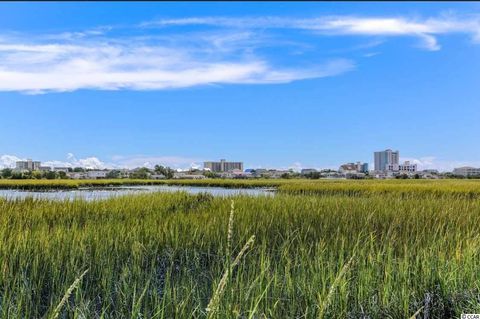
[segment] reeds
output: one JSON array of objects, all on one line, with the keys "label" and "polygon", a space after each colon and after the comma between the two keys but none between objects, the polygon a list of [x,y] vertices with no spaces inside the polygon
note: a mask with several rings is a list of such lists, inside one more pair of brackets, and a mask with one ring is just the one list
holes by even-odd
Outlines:
[{"label": "reeds", "polygon": [[[308,192],[291,194],[281,191],[274,197],[237,196],[229,198],[179,193],[142,194],[89,202],[78,200],[60,202],[34,199],[16,200],[0,200],[0,318],[41,318],[56,313],[65,318],[203,318],[208,316],[228,318],[408,318],[412,316],[434,318],[458,317],[462,313],[480,313],[480,199],[457,192],[476,192],[479,183],[466,181],[455,183],[400,183],[401,192],[388,183],[342,184],[322,193]],[[364,187],[369,191],[363,195],[345,192],[349,187],[356,189]],[[89,269],[80,282],[76,280],[83,269]],[[447,193],[450,186],[455,193]]]},{"label": "reeds", "polygon": [[72,284],[67,290],[57,306],[55,308],[51,316],[50,315],[50,319],[57,319],[59,316],[62,309],[67,302],[74,290],[77,288],[81,281],[88,271],[88,269],[87,269],[77,278],[75,280]]}]

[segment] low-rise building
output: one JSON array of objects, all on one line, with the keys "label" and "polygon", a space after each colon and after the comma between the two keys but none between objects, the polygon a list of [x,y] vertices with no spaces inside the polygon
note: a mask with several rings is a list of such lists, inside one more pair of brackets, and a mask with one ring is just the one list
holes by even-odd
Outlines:
[{"label": "low-rise building", "polygon": [[281,170],[271,169],[273,170],[268,170],[268,171],[265,177],[276,179],[287,177],[294,174],[295,173],[291,170]]},{"label": "low-rise building", "polygon": [[71,179],[87,179],[88,177],[87,173],[85,172],[69,172],[68,174],[67,172],[67,177]]},{"label": "low-rise building", "polygon": [[55,172],[63,172],[68,173],[70,169],[68,168],[70,167],[54,167],[53,170]]},{"label": "low-rise building", "polygon": [[319,172],[315,169],[311,168],[307,169],[302,169],[301,171],[301,175],[307,175]]},{"label": "low-rise building", "polygon": [[387,164],[386,167],[386,172],[403,173],[413,173],[417,172],[417,166],[416,164],[412,164],[408,161],[406,161],[402,164]]},{"label": "low-rise building", "polygon": [[102,179],[106,178],[109,171],[107,170],[92,170],[86,172],[88,180],[89,179]]},{"label": "low-rise building", "polygon": [[187,171],[185,172],[174,172],[173,178],[176,179],[205,179],[207,178],[203,175],[199,174],[193,174]]},{"label": "low-rise building", "polygon": [[355,163],[350,163],[344,164],[340,166],[339,171],[341,173],[364,173],[364,174],[368,173],[368,163],[365,163],[357,162]]},{"label": "low-rise building", "polygon": [[480,176],[480,168],[477,168],[465,166],[466,167],[462,167],[456,168],[453,170],[453,174],[459,176],[469,177],[472,176]]},{"label": "low-rise building", "polygon": [[365,173],[358,172],[354,171],[356,172],[348,172],[344,174],[346,179],[363,179],[367,176],[366,175]]},{"label": "low-rise building", "polygon": [[439,179],[443,176],[437,171],[439,170],[427,169],[420,172],[417,172],[418,177],[424,179]]},{"label": "low-rise building", "polygon": [[236,179],[243,178],[247,178],[252,177],[252,173],[250,172],[244,172],[240,170],[231,170],[233,171],[219,173],[219,176],[222,178],[238,178]]},{"label": "low-rise building", "polygon": [[251,171],[252,176],[258,178],[263,177],[267,177],[268,171],[267,169],[259,168],[258,168]]}]

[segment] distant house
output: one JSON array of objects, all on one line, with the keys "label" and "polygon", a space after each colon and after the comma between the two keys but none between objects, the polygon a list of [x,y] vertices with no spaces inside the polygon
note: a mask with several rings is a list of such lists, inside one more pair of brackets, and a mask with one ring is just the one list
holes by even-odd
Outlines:
[{"label": "distant house", "polygon": [[94,170],[90,171],[87,171],[87,178],[90,179],[102,179],[106,178],[109,171],[107,170]]},{"label": "distant house", "polygon": [[237,169],[235,169],[228,172],[226,172],[218,173],[221,178],[245,178],[252,177],[252,173],[250,172],[242,172],[244,171]]},{"label": "distant house", "polygon": [[66,174],[68,175],[67,176],[72,179],[87,179],[88,177],[86,172],[70,172]]},{"label": "distant house", "polygon": [[176,179],[203,179],[207,178],[203,175],[197,174],[193,174],[187,171],[188,172],[174,172],[174,174],[173,178]]},{"label": "distant house", "polygon": [[281,178],[287,175],[291,175],[295,173],[291,170],[287,170],[265,169],[257,169],[248,177],[274,178],[274,179],[279,178]]},{"label": "distant house", "polygon": [[364,179],[366,175],[365,173],[357,172],[349,172],[345,173],[345,178],[348,179]]},{"label": "distant house", "polygon": [[63,172],[68,173],[69,171],[69,167],[54,167],[53,170],[55,172]]},{"label": "distant house", "polygon": [[311,168],[307,169],[302,169],[301,171],[301,175],[306,175],[314,173],[318,172],[316,171],[318,170]]}]

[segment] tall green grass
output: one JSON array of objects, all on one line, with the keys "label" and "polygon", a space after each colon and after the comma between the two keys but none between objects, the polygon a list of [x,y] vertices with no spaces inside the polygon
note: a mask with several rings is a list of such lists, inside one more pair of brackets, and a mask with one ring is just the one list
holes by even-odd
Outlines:
[{"label": "tall green grass", "polygon": [[251,180],[221,179],[191,180],[146,180],[124,179],[101,179],[99,180],[0,180],[0,189],[46,190],[65,189],[75,189],[87,187],[111,187],[145,185],[195,186],[210,187],[239,188],[257,188],[261,187],[274,188],[283,193],[302,195],[331,195],[354,196],[384,195],[391,194],[404,197],[435,196],[440,197],[444,196],[466,198],[476,198],[480,196],[480,181],[476,180],[359,180],[317,180],[295,179],[255,179]]},{"label": "tall green grass", "polygon": [[323,195],[327,196],[332,195],[359,196],[382,195],[390,195],[415,198],[422,197],[443,197],[478,198],[480,195],[480,181],[472,180],[359,180],[337,180],[329,181],[322,180],[306,182],[293,181],[279,185],[279,190],[284,193],[306,195]]},{"label": "tall green grass", "polygon": [[62,189],[75,189],[83,187],[113,187],[124,186],[147,185],[159,185],[192,186],[217,187],[234,188],[276,187],[291,182],[288,180],[270,180],[266,179],[248,180],[216,179],[194,180],[149,180],[127,179],[109,179],[87,180],[34,180],[36,179],[22,180],[0,179],[0,189],[12,189],[35,190]]},{"label": "tall green grass", "polygon": [[[304,192],[298,195],[281,192],[274,197],[258,197],[238,196],[226,198],[180,193],[143,194],[90,202],[80,200],[60,202],[30,199],[9,201],[0,199],[0,316],[6,318],[33,318],[58,316],[64,318],[278,318],[408,318],[417,313],[419,318],[452,318],[464,313],[480,313],[480,200],[421,190],[420,184],[411,184],[415,190],[403,197],[401,192],[384,193],[375,189],[364,196],[346,192]],[[205,311],[226,275],[225,283],[213,313]],[[228,267],[253,235],[256,240],[232,269]],[[231,199],[235,200],[235,215],[231,216]],[[442,191],[449,188],[440,183],[436,186]],[[476,188],[474,184],[460,187]]]}]

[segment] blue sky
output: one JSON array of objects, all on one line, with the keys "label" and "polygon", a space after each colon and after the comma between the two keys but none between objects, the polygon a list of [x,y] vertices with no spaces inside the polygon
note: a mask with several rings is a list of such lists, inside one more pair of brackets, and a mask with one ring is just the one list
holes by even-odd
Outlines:
[{"label": "blue sky", "polygon": [[480,149],[478,145],[480,110],[480,3],[285,3],[218,3],[51,3],[0,3],[0,166],[10,166],[16,159],[33,158],[55,165],[84,165],[92,167],[130,167],[159,164],[182,168],[221,158],[244,161],[247,167],[306,168],[334,168],[345,162],[358,161],[372,162],[373,151],[389,148],[400,149],[401,159],[414,161],[422,167],[448,170],[461,165],[480,166]]}]

